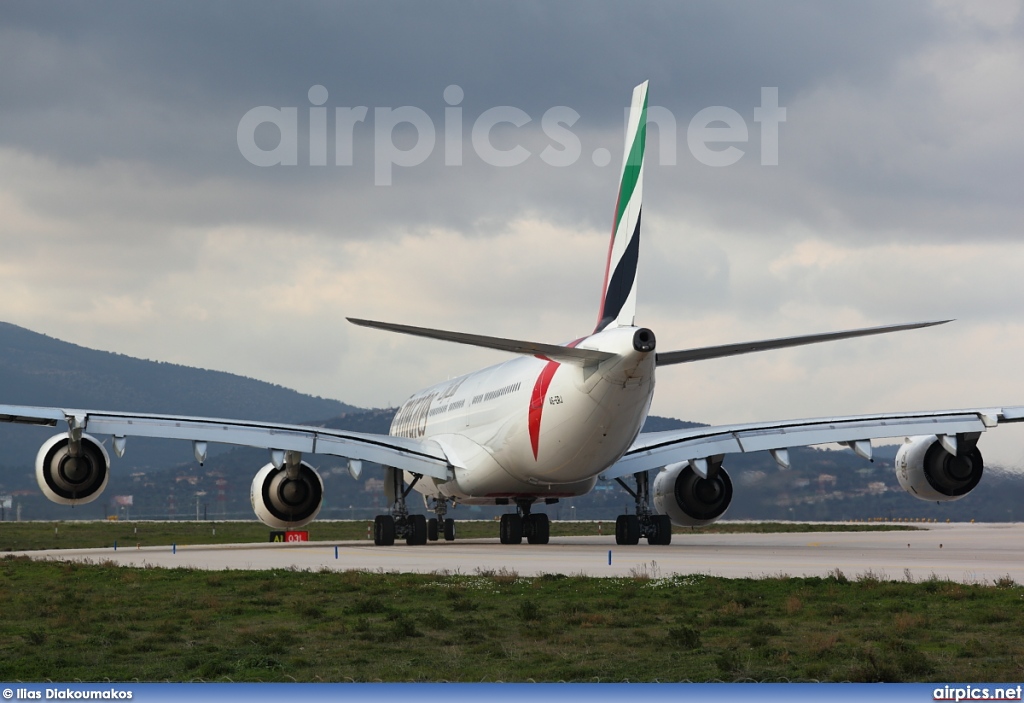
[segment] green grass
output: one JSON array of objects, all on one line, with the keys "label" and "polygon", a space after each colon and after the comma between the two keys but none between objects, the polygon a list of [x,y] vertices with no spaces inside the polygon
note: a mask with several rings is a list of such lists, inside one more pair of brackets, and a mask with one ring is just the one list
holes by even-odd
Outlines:
[{"label": "green grass", "polygon": [[[83,521],[79,522],[0,522],[0,551],[75,548],[99,548],[112,547],[115,541],[122,547],[142,546],[219,544],[267,542],[270,529],[258,522],[225,522]],[[908,526],[884,524],[734,523],[725,523],[696,529],[676,528],[675,533],[703,532],[708,533],[745,532],[805,532],[915,529]],[[371,521],[317,521],[307,527],[312,541],[341,541],[369,539]],[[551,525],[551,536],[598,535],[614,535],[614,520],[601,523],[554,521]],[[461,521],[457,522],[459,538],[498,538],[498,525],[496,521]]]},{"label": "green grass", "polygon": [[4,612],[4,635],[0,640],[0,679],[10,681],[76,680],[391,681],[676,681],[683,680],[1016,681],[1024,677],[1024,589],[1005,578],[998,586],[969,585],[937,580],[913,583],[881,581],[869,574],[850,579],[838,572],[828,578],[725,579],[700,576],[597,578],[552,575],[522,579],[512,572],[447,575],[343,572],[163,570],[122,568],[114,565],[41,562],[10,556],[0,560],[0,612]]}]

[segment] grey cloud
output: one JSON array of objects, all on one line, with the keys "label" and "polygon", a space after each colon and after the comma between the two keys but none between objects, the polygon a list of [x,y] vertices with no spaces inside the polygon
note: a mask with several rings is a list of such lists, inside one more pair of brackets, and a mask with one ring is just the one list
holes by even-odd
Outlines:
[{"label": "grey cloud", "polygon": [[[426,4],[408,1],[365,4],[317,2],[286,6],[271,2],[203,4],[109,2],[54,11],[47,3],[16,2],[4,4],[5,27],[50,38],[77,56],[93,56],[124,79],[127,90],[161,94],[176,102],[242,94],[248,100],[289,97],[279,91],[303,90],[315,73],[333,75],[342,94],[355,87],[368,104],[387,105],[396,98],[424,105],[437,99],[440,81],[456,82],[491,106],[508,100],[528,110],[544,106],[543,96],[566,95],[569,105],[603,108],[603,91],[644,78],[648,70],[662,73],[651,78],[664,81],[685,77],[690,91],[700,86],[765,85],[762,79],[783,75],[798,89],[827,75],[868,76],[886,71],[894,58],[911,50],[936,29],[934,20],[925,3],[834,3],[825,8],[814,2],[764,3],[646,2],[626,5],[612,2],[526,2],[509,5],[451,1]],[[94,71],[96,64],[63,66],[73,79],[76,71]]]},{"label": "grey cloud", "polygon": [[[86,165],[119,159],[168,188],[167,206],[153,211],[154,218],[188,225],[245,222],[299,227],[345,237],[374,236],[432,226],[449,226],[470,232],[533,208],[554,219],[604,227],[609,211],[607,185],[617,167],[622,111],[631,84],[652,78],[652,103],[667,107],[678,117],[678,166],[650,169],[651,200],[677,216],[702,217],[733,228],[769,222],[800,221],[829,233],[849,224],[885,231],[946,228],[954,232],[977,223],[977,208],[956,209],[958,200],[989,199],[985,231],[1007,232],[1019,216],[1011,183],[1017,170],[1011,157],[991,166],[986,153],[926,161],[895,133],[865,134],[862,116],[812,98],[833,84],[873,100],[877,123],[908,117],[905,108],[889,114],[893,76],[908,58],[942,40],[949,28],[927,3],[739,4],[578,2],[502,5],[475,3],[276,4],[108,3],[54,8],[46,3],[4,3],[0,46],[5,65],[19,67],[0,76],[5,102],[0,143],[63,163]],[[372,124],[361,124],[354,167],[255,168],[239,156],[234,132],[245,110],[260,105],[309,107],[305,91],[317,82],[329,88],[327,107],[415,105],[428,112],[440,129],[445,85],[462,85],[466,121],[495,105],[516,105],[534,117],[521,139],[536,139],[540,114],[559,103],[581,113],[582,162],[565,170],[534,166],[498,171],[468,157],[459,170],[440,166],[440,147],[425,165],[396,174],[402,197],[372,184]],[[752,129],[748,156],[740,166],[717,170],[697,164],[685,149],[685,126],[696,110],[719,103],[740,111]],[[759,141],[752,115],[762,87],[777,85],[791,115],[782,129],[782,165],[774,170],[755,167]],[[911,167],[885,171],[878,145],[894,149]],[[50,208],[102,207],[68,194],[51,200]],[[602,170],[588,164],[596,147],[610,148],[614,165]],[[306,142],[306,120],[300,119],[300,153]],[[827,218],[836,213],[845,215],[838,226]],[[115,207],[130,216],[131,203]]]},{"label": "grey cloud", "polygon": [[319,82],[330,90],[328,105],[419,106],[438,117],[444,106],[440,93],[449,82],[465,88],[465,109],[477,113],[493,105],[513,104],[535,115],[554,104],[568,104],[584,116],[584,125],[604,127],[619,117],[608,105],[624,105],[628,87],[649,76],[655,83],[652,101],[686,113],[720,102],[744,108],[757,100],[760,86],[783,84],[792,96],[838,74],[856,83],[886,73],[894,61],[930,37],[933,23],[921,6],[891,6],[890,2],[834,4],[826,10],[813,3],[765,4],[665,3],[617,4],[579,1],[554,4],[429,3],[400,2],[364,4],[307,3],[285,6],[275,3],[107,3],[62,8],[58,14],[46,3],[6,3],[3,10],[5,65],[20,66],[0,79],[9,106],[0,139],[65,159],[125,158],[158,159],[168,167],[179,155],[196,169],[231,170],[230,140],[224,140],[247,108],[257,105],[305,105],[308,86]]}]

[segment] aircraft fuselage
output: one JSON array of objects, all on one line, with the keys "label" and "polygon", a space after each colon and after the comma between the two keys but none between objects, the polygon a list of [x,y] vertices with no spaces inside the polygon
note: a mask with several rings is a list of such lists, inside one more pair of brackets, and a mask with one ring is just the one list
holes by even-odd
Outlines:
[{"label": "aircraft fuselage", "polygon": [[619,459],[633,442],[643,425],[653,396],[655,360],[654,351],[637,351],[633,340],[639,332],[649,332],[635,327],[611,328],[574,342],[571,346],[615,353],[614,357],[589,366],[558,362],[542,357],[520,357],[430,387],[411,396],[395,415],[390,432],[395,436],[430,439],[442,445],[455,466],[455,480],[425,479],[416,483],[416,489],[429,496],[453,498],[462,503],[493,503],[497,499],[523,497],[563,497],[581,495],[592,489],[599,473]]}]

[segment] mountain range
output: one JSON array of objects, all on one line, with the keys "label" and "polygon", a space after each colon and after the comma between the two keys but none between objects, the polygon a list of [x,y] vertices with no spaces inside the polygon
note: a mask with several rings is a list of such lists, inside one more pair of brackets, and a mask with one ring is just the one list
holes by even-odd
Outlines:
[{"label": "mountain range", "polygon": [[[284,387],[228,373],[140,359],[72,344],[7,323],[0,322],[0,405],[26,405],[224,417],[294,423],[337,416],[359,410],[339,401],[306,395]],[[40,444],[55,431],[50,428],[35,428],[0,424],[0,446],[4,447],[0,465],[14,466],[31,464]],[[172,457],[188,458],[188,447],[179,442],[132,438],[124,466],[132,470],[171,466]]]}]

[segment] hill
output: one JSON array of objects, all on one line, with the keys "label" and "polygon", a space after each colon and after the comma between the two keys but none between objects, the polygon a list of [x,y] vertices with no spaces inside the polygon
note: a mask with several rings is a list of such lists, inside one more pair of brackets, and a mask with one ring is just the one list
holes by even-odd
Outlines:
[{"label": "hill", "polygon": [[[327,418],[359,410],[339,401],[306,395],[284,387],[228,373],[140,359],[79,346],[0,321],[0,404],[48,406],[229,417],[280,422],[300,422],[314,418]],[[0,425],[0,446],[4,447],[0,465],[19,466],[31,464],[40,445],[54,430]],[[134,438],[125,459],[129,468],[165,467],[187,457],[187,447],[181,451],[181,444]]]}]

